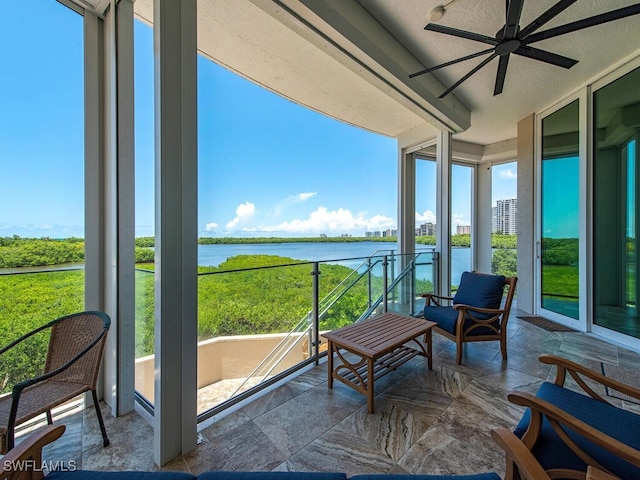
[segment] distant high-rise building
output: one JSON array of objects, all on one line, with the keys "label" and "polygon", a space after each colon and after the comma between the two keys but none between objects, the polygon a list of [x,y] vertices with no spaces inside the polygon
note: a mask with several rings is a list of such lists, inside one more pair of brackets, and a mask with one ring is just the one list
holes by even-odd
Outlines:
[{"label": "distant high-rise building", "polygon": [[456,233],[459,235],[464,234],[469,234],[471,233],[470,228],[471,228],[470,225],[457,225],[456,229]]},{"label": "distant high-rise building", "polygon": [[419,233],[417,233],[417,235],[422,236],[435,236],[436,232],[436,224],[431,222],[426,222],[428,223],[421,224],[419,228]]},{"label": "distant high-rise building", "polygon": [[514,199],[498,200],[496,207],[496,231],[504,234],[513,235],[517,235],[517,200],[515,197]]},{"label": "distant high-rise building", "polygon": [[365,237],[369,238],[370,237],[374,237],[374,232],[370,231],[366,231],[368,232],[365,232]]},{"label": "distant high-rise building", "polygon": [[497,207],[492,207],[492,233],[496,233],[497,231]]}]

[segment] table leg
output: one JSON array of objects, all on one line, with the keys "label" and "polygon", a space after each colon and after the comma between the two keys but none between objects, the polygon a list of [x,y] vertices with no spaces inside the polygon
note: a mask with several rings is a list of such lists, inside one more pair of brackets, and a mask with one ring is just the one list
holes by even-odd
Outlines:
[{"label": "table leg", "polygon": [[333,388],[333,342],[330,340],[328,340],[328,368],[327,366],[328,374],[328,388],[331,389]]},{"label": "table leg", "polygon": [[433,354],[432,349],[432,330],[430,329],[425,333],[424,338],[424,340],[427,348],[428,358],[428,369],[432,371],[432,358]]},{"label": "table leg", "polygon": [[367,383],[368,381],[367,390],[367,395],[368,413],[374,413],[374,361],[372,358],[368,358],[368,368]]}]

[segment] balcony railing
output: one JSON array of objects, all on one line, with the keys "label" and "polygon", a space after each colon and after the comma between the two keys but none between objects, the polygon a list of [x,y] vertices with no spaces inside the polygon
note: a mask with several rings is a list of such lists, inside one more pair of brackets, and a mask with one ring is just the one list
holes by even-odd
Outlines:
[{"label": "balcony railing", "polygon": [[[351,258],[317,262],[303,262],[254,268],[246,267],[229,270],[202,268],[198,276],[198,376],[199,420],[205,419],[295,372],[318,362],[326,353],[321,333],[355,322],[384,311],[414,312],[416,294],[434,290],[434,281],[437,277],[437,253],[430,249],[413,255],[399,255],[392,251],[377,252],[370,257]],[[136,269],[136,390],[144,405],[152,409],[154,397],[154,270]],[[53,270],[19,274],[23,282],[34,276],[34,281],[42,290],[39,296],[58,296],[60,280],[71,282],[77,291],[71,302],[61,298],[66,310],[62,314],[83,309],[83,271]],[[4,272],[3,281],[13,280],[17,272]],[[42,312],[41,318],[50,318],[54,313]]]}]

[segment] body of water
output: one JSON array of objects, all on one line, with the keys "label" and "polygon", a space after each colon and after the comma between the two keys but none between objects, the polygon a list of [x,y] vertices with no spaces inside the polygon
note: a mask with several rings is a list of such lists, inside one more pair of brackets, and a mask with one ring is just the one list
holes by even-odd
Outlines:
[{"label": "body of water", "polygon": [[[248,244],[230,244],[198,245],[198,265],[203,266],[218,266],[229,258],[238,255],[274,255],[304,261],[321,261],[329,263],[344,265],[355,269],[369,256],[395,253],[397,249],[397,243],[393,242],[316,242]],[[471,263],[470,248],[452,248],[452,282],[457,283],[463,271],[470,269]],[[0,269],[0,275],[7,275],[21,273],[33,273],[45,271],[53,271],[84,268],[84,264],[66,264],[62,265],[39,267],[26,267],[11,269]],[[417,245],[417,251],[429,250],[433,247]]]},{"label": "body of water", "polygon": [[[306,261],[323,261],[355,268],[362,263],[363,259],[372,255],[384,255],[397,251],[397,243],[393,242],[317,242],[250,244],[232,244],[198,245],[198,265],[203,266],[218,266],[228,258],[238,255],[273,255]],[[457,283],[463,271],[471,269],[471,255],[470,248],[452,248],[452,283]],[[417,250],[432,248],[425,246],[416,246]],[[360,260],[348,260],[356,258]]]}]

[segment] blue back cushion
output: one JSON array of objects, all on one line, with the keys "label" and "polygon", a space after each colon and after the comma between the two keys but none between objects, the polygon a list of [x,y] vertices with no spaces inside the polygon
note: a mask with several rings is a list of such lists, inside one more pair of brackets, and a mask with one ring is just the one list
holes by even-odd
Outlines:
[{"label": "blue back cushion", "polygon": [[463,304],[483,308],[491,308],[496,309],[500,308],[502,298],[505,284],[505,277],[501,275],[494,275],[471,272],[463,272],[459,287],[453,299],[453,304]]}]

